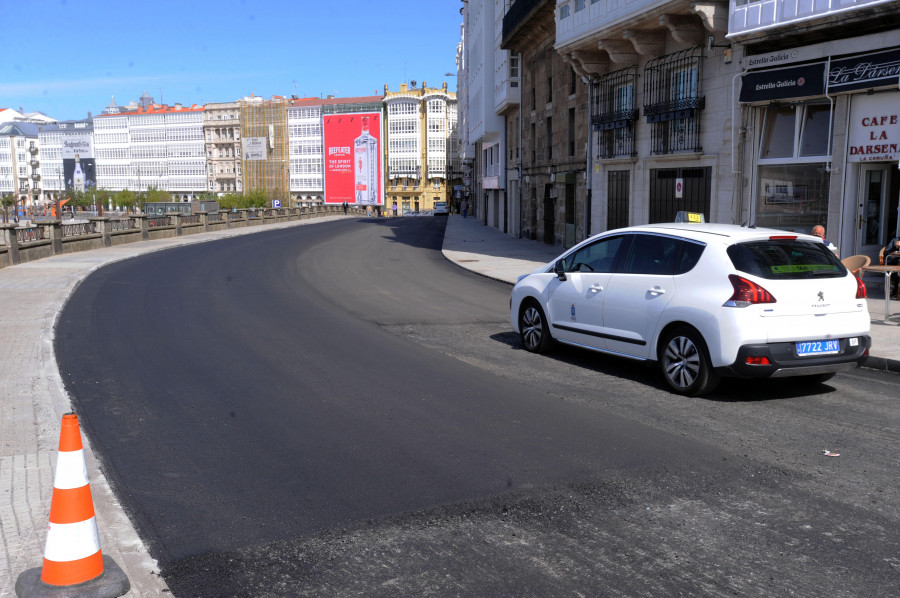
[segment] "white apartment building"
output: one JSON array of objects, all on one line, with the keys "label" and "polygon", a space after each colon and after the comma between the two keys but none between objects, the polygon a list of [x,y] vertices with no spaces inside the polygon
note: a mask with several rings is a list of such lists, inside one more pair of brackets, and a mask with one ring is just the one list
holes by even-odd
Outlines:
[{"label": "white apartment building", "polygon": [[508,160],[507,125],[507,112],[518,108],[519,97],[518,78],[518,54],[501,48],[503,18],[511,0],[468,0],[463,9],[464,66],[458,75],[465,80],[459,83],[466,92],[464,124],[466,130],[460,133],[465,142],[464,154],[471,157],[471,180],[470,211],[487,224],[513,234],[519,234],[519,213],[518,172],[514,158]]},{"label": "white apartment building", "polygon": [[827,237],[838,246],[841,256],[863,254],[878,262],[878,251],[900,231],[900,171],[900,0],[843,0],[839,2],[790,2],[783,0],[730,0],[728,40],[742,47],[741,76],[735,83],[735,120],[725,134],[733,140],[738,158],[735,169],[746,183],[740,196],[754,223],[807,233],[814,224],[826,225]]},{"label": "white apartment building", "polygon": [[38,125],[33,123],[12,121],[0,125],[0,196],[15,196],[17,205],[21,208],[30,207],[40,204],[43,200],[41,184],[40,161],[38,142]]},{"label": "white apartment building", "polygon": [[207,190],[206,153],[203,124],[204,107],[194,105],[188,108],[178,104],[172,106],[152,104],[130,112],[98,115],[94,120],[94,148],[97,164],[97,187],[102,189],[144,191],[151,187],[167,191],[184,200]]},{"label": "white apartment building", "polygon": [[302,205],[322,202],[324,197],[323,142],[322,111],[323,100],[306,99],[292,101],[288,107],[289,151],[290,171],[290,189],[292,197]]}]

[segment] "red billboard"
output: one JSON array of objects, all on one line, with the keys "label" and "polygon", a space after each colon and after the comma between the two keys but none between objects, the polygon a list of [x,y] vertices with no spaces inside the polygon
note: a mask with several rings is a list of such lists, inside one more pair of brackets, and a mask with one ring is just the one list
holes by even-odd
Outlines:
[{"label": "red billboard", "polygon": [[381,114],[376,112],[366,113],[330,114],[323,116],[325,204],[340,204],[346,201],[348,204],[369,205],[382,204],[382,188]]}]

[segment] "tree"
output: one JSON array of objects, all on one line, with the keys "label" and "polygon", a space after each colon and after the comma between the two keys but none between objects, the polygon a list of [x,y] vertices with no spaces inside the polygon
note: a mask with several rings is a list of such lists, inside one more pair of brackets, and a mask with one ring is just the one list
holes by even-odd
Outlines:
[{"label": "tree", "polygon": [[115,192],[111,192],[111,196],[114,206],[130,210],[134,210],[136,206],[136,194],[132,191],[127,189]]},{"label": "tree", "polygon": [[0,205],[2,205],[3,211],[3,222],[5,223],[9,222],[9,209],[17,205],[15,194],[0,194]]},{"label": "tree", "polygon": [[150,202],[158,203],[161,202],[172,202],[171,194],[154,186],[150,186],[143,195],[145,203]]}]

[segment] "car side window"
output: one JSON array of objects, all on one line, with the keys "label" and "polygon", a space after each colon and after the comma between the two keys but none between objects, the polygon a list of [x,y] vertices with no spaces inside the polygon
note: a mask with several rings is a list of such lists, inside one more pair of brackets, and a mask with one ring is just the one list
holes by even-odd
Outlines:
[{"label": "car side window", "polygon": [[686,273],[693,269],[699,260],[705,248],[704,244],[687,241],[681,241],[681,250],[676,263],[675,272],[676,275]]},{"label": "car side window", "polygon": [[682,243],[679,239],[667,236],[647,234],[637,234],[630,250],[625,260],[622,272],[630,274],[668,275],[674,274],[676,262],[680,253]]},{"label": "car side window", "polygon": [[604,238],[588,245],[571,254],[564,259],[564,272],[589,272],[608,273],[614,271],[616,257],[625,240],[625,236],[619,235],[612,237]]}]

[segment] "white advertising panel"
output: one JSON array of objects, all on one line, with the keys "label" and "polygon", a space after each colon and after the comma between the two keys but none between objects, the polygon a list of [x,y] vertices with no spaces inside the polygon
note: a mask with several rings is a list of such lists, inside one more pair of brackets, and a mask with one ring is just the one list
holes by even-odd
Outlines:
[{"label": "white advertising panel", "polygon": [[874,161],[900,161],[900,91],[870,95],[854,95],[852,99],[848,149],[848,162]]},{"label": "white advertising panel", "polygon": [[267,154],[266,137],[244,137],[242,140],[242,145],[243,159],[249,161],[266,160]]}]

